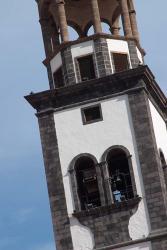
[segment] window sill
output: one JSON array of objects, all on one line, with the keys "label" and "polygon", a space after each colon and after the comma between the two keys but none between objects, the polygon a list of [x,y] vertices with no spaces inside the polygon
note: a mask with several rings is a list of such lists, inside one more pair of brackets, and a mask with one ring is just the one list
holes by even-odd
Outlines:
[{"label": "window sill", "polygon": [[125,201],[120,202],[105,206],[102,206],[94,208],[88,209],[90,210],[75,211],[73,214],[74,217],[79,218],[90,216],[93,216],[98,217],[113,213],[116,213],[120,211],[127,210],[125,211],[133,209],[138,205],[142,198],[141,197],[138,197]]}]

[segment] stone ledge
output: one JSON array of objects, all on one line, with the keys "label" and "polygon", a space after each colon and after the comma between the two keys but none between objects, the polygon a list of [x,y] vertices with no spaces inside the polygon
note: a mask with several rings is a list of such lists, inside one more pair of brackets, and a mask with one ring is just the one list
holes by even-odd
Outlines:
[{"label": "stone ledge", "polygon": [[162,228],[162,229],[155,231],[152,232],[148,237],[144,237],[140,239],[128,241],[121,243],[116,244],[103,247],[99,248],[94,248],[94,250],[104,250],[119,249],[123,247],[134,245],[141,243],[155,241],[153,240],[164,238],[164,237],[167,238],[167,228]]},{"label": "stone ledge", "polygon": [[141,201],[141,197],[137,197],[129,200],[116,203],[115,203],[111,205],[104,206],[88,209],[90,210],[79,211],[75,211],[73,214],[74,217],[79,218],[83,217],[92,216],[98,217],[103,216],[108,214],[117,213],[124,210],[127,210],[135,208],[139,203]]}]

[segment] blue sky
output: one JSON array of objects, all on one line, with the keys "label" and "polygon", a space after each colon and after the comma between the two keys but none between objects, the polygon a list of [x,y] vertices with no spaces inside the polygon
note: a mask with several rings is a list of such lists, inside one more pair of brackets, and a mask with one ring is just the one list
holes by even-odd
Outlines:
[{"label": "blue sky", "polygon": [[[50,213],[46,186],[41,149],[37,121],[34,115],[34,111],[22,97],[31,91],[35,92],[48,89],[48,82],[45,68],[41,62],[44,58],[44,54],[43,45],[38,18],[37,8],[35,0],[6,0],[1,2],[0,15],[0,112],[1,116],[0,131],[0,210],[0,249],[5,250],[55,250],[54,245]],[[167,2],[163,0],[157,1],[136,0],[139,28],[141,35],[142,44],[147,53],[146,61],[156,76],[157,80],[164,91],[167,92],[166,55],[167,33],[166,31],[167,21],[166,15]]]}]

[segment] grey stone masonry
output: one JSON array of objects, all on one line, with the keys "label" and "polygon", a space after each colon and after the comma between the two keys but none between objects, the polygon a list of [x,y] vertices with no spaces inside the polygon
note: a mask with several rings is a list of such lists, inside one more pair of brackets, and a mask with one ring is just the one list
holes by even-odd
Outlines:
[{"label": "grey stone masonry", "polygon": [[63,70],[64,81],[66,86],[71,85],[76,83],[76,78],[74,69],[74,65],[71,52],[71,47],[67,47],[69,48],[65,48],[61,51]]},{"label": "grey stone masonry", "polygon": [[50,64],[48,64],[47,67],[47,71],[49,83],[50,89],[54,89],[53,77]]},{"label": "grey stone masonry", "polygon": [[128,44],[129,50],[130,59],[132,67],[133,68],[134,68],[138,67],[141,62],[139,60],[137,53],[136,42],[131,40],[128,40]]},{"label": "grey stone masonry", "polygon": [[45,168],[47,183],[48,187],[48,191],[50,202],[54,232],[56,240],[57,250],[73,250],[70,228],[70,224],[67,213],[67,209],[63,181],[61,169],[58,149],[56,133],[55,128],[54,118],[52,113],[38,117],[40,132]]},{"label": "grey stone masonry", "polygon": [[154,231],[160,230],[167,227],[167,192],[165,186],[165,181],[162,167],[160,161],[154,133],[151,115],[149,104],[148,96],[144,90],[139,90],[135,92],[130,94],[129,95],[129,100],[132,117],[135,134],[138,151],[140,163],[143,179],[147,204],[150,221],[151,227],[151,233],[156,232]]},{"label": "grey stone masonry", "polygon": [[109,56],[109,52],[107,42],[105,38],[99,38],[95,40],[94,40],[95,58],[96,58],[97,66],[99,74],[99,77],[103,77],[112,74],[111,64]]}]

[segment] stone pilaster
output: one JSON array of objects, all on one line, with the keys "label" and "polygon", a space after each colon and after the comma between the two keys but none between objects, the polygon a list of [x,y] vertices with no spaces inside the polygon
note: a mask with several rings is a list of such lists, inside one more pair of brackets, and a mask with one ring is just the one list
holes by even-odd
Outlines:
[{"label": "stone pilaster", "polygon": [[143,90],[129,94],[129,99],[130,107],[135,134],[140,163],[143,180],[144,184],[146,200],[147,204],[151,228],[151,235],[167,227],[167,195],[164,189],[164,184],[165,180],[164,179],[163,170],[160,163],[159,155],[156,143],[153,127],[151,115],[147,93]]},{"label": "stone pilaster", "polygon": [[75,74],[74,65],[71,52],[71,47],[70,47],[63,49],[61,52],[62,59],[62,63],[63,67],[62,66],[63,71],[64,81],[66,86],[69,85],[75,84],[76,82],[76,78]]},{"label": "stone pilaster", "polygon": [[129,52],[131,64],[132,66],[132,68],[134,68],[138,67],[140,63],[137,53],[136,42],[132,40],[129,40],[128,43]]},{"label": "stone pilaster", "polygon": [[68,218],[66,201],[64,187],[62,174],[58,148],[57,139],[53,114],[44,114],[38,117],[39,126],[44,159],[46,176],[51,210],[52,215],[53,227],[56,240],[57,250],[73,250],[72,241],[70,227],[70,223]]},{"label": "stone pilaster", "polygon": [[94,45],[95,55],[99,77],[104,77],[104,76],[112,74],[110,58],[109,57],[109,52],[107,42],[105,38],[100,38],[96,40],[94,40]]}]

